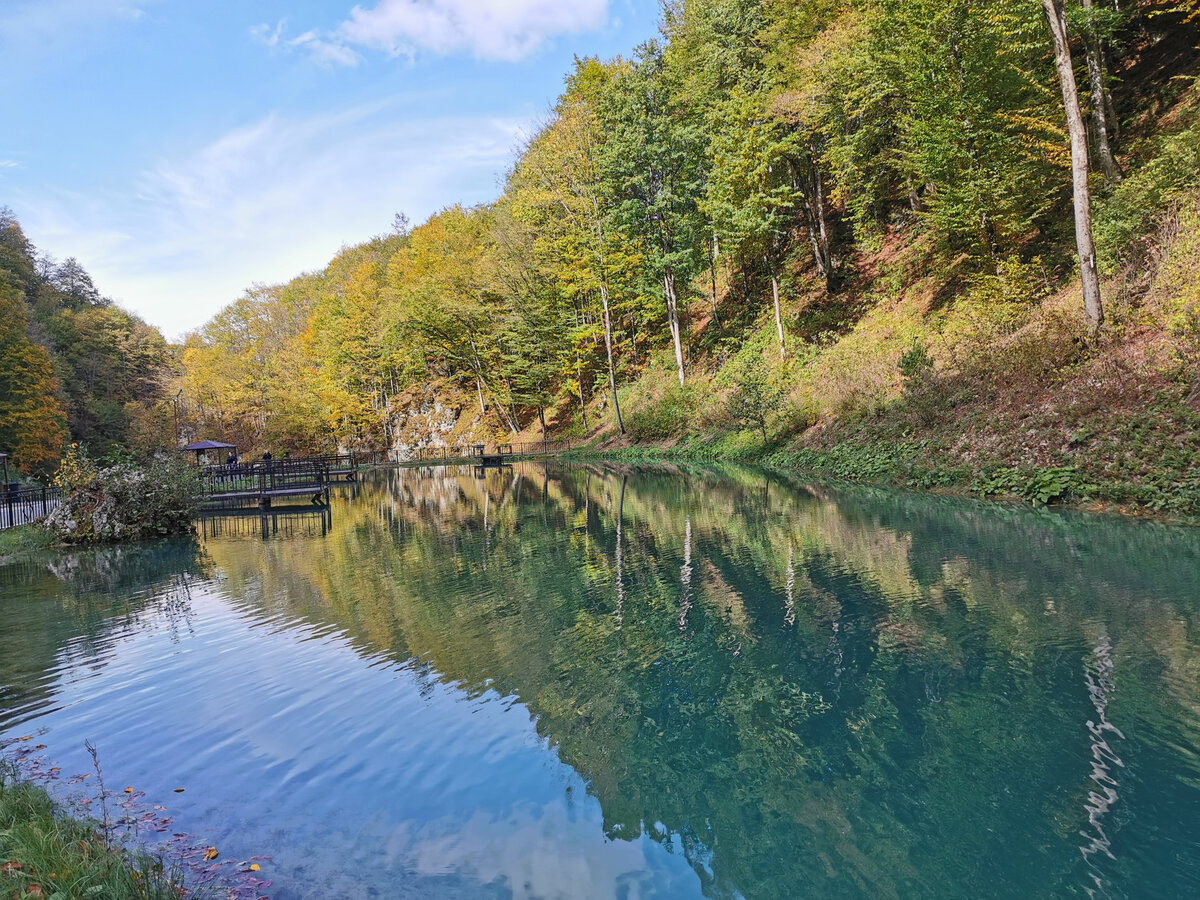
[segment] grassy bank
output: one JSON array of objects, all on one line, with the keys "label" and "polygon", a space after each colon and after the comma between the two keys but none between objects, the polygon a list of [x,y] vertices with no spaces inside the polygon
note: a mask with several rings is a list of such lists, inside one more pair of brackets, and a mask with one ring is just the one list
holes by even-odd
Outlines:
[{"label": "grassy bank", "polygon": [[7,529],[0,530],[0,561],[15,555],[48,548],[54,544],[55,538],[50,532],[37,525],[25,525]]},{"label": "grassy bank", "polygon": [[179,874],[169,870],[160,857],[126,851],[109,844],[99,825],[74,819],[62,812],[43,788],[18,779],[12,769],[0,771],[0,896],[16,898],[46,898],[52,900],[97,897],[113,900],[176,900],[185,894]]}]

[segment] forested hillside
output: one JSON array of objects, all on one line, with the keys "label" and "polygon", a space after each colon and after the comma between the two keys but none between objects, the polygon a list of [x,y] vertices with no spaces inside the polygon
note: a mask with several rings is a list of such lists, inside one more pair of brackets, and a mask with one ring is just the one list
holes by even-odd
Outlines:
[{"label": "forested hillside", "polygon": [[103,297],[84,268],[72,257],[61,263],[34,248],[9,210],[0,208],[0,451],[9,452],[16,467],[24,473],[43,475],[53,472],[68,440],[85,443],[101,456],[118,449],[146,450],[173,446],[173,434],[165,427],[172,417],[159,401],[173,354],[160,332]]},{"label": "forested hillside", "polygon": [[[874,416],[904,400],[904,388],[974,368],[1033,329],[1044,366],[1074,365],[1147,322],[1147,289],[1161,255],[1163,227],[1184,241],[1195,207],[1200,138],[1194,99],[1198,36],[1192,3],[1069,1],[1065,19],[1088,134],[1103,307],[1086,316],[1079,296],[1067,120],[1045,5],[1026,0],[690,0],[665,4],[661,40],[641,46],[627,59],[578,59],[555,106],[516,161],[495,204],[477,208],[449,207],[415,229],[399,214],[392,233],[344,251],[324,270],[276,287],[257,286],[186,341],[182,387],[192,420],[245,446],[303,449],[410,444],[524,431],[625,434],[644,441],[738,433],[736,451],[775,446],[814,424]],[[1176,296],[1155,320],[1183,352],[1196,307]]]},{"label": "forested hillside", "polygon": [[[678,452],[798,461],[847,474],[1036,496],[1093,495],[1200,511],[1200,471],[1196,458],[1200,297],[1196,292],[1200,212],[1200,3],[1186,0],[674,0],[663,5],[662,36],[621,59],[578,59],[559,98],[506,174],[501,196],[487,207],[448,207],[416,228],[399,213],[390,232],[342,251],[326,268],[281,285],[257,285],[185,341],[179,374],[164,389],[182,415],[184,436],[223,437],[249,452],[389,446],[401,456],[416,446],[518,435],[590,435],[610,446],[667,442]],[[129,405],[165,351],[147,338],[145,361],[113,378],[80,380],[86,362],[67,351],[60,329],[124,314],[65,288],[60,266],[17,276],[10,294],[31,320],[23,352],[53,357],[37,390],[58,400],[43,407],[43,432],[69,416],[73,432],[124,441],[140,428]],[[1194,501],[1162,498],[1166,483],[1194,483]],[[167,433],[162,404],[142,408]],[[1085,221],[1094,233],[1094,255],[1079,229]],[[1068,131],[1077,105],[1075,157]],[[146,334],[124,317],[128,339]]]}]

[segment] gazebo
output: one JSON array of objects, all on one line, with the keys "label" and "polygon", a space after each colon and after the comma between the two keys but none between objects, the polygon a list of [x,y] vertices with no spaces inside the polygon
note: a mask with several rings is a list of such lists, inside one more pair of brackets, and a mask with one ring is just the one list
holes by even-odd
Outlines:
[{"label": "gazebo", "polygon": [[[179,452],[196,452],[196,457],[197,465],[201,464],[201,457],[205,452],[210,451],[231,450],[236,454],[236,445],[217,441],[208,440],[204,440],[189,445],[180,449]],[[218,454],[218,464],[221,462]]]}]

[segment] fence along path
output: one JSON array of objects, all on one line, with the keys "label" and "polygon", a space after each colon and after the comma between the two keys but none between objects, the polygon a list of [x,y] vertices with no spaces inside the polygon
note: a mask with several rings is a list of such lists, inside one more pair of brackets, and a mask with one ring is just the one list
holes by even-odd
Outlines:
[{"label": "fence along path", "polygon": [[0,491],[0,530],[11,528],[31,523],[45,516],[62,502],[59,489],[51,487],[33,487]]},{"label": "fence along path", "polygon": [[413,465],[421,463],[454,464],[465,462],[484,462],[490,464],[502,462],[512,458],[556,455],[570,451],[572,447],[570,439],[516,443],[487,444],[479,443],[450,446],[418,448],[410,459],[403,461],[399,465]]}]

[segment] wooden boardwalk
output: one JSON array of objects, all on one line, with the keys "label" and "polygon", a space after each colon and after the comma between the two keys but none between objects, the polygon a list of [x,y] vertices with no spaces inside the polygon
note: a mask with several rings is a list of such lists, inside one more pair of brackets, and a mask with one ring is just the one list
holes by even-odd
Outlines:
[{"label": "wooden boardwalk", "polygon": [[206,510],[239,508],[252,504],[267,510],[275,503],[290,500],[306,500],[317,506],[327,505],[330,485],[340,482],[354,482],[363,468],[380,465],[421,466],[473,465],[478,468],[495,468],[510,464],[513,460],[557,455],[573,448],[569,440],[490,445],[477,444],[420,449],[413,459],[398,463],[389,462],[385,451],[306,458],[288,458],[207,467],[201,470],[202,504]]},{"label": "wooden boardwalk", "polygon": [[332,468],[326,458],[313,459],[288,459],[210,467],[201,472],[202,502],[205,507],[231,507],[253,502],[262,508],[269,508],[275,500],[308,499],[313,505],[327,505]]}]

